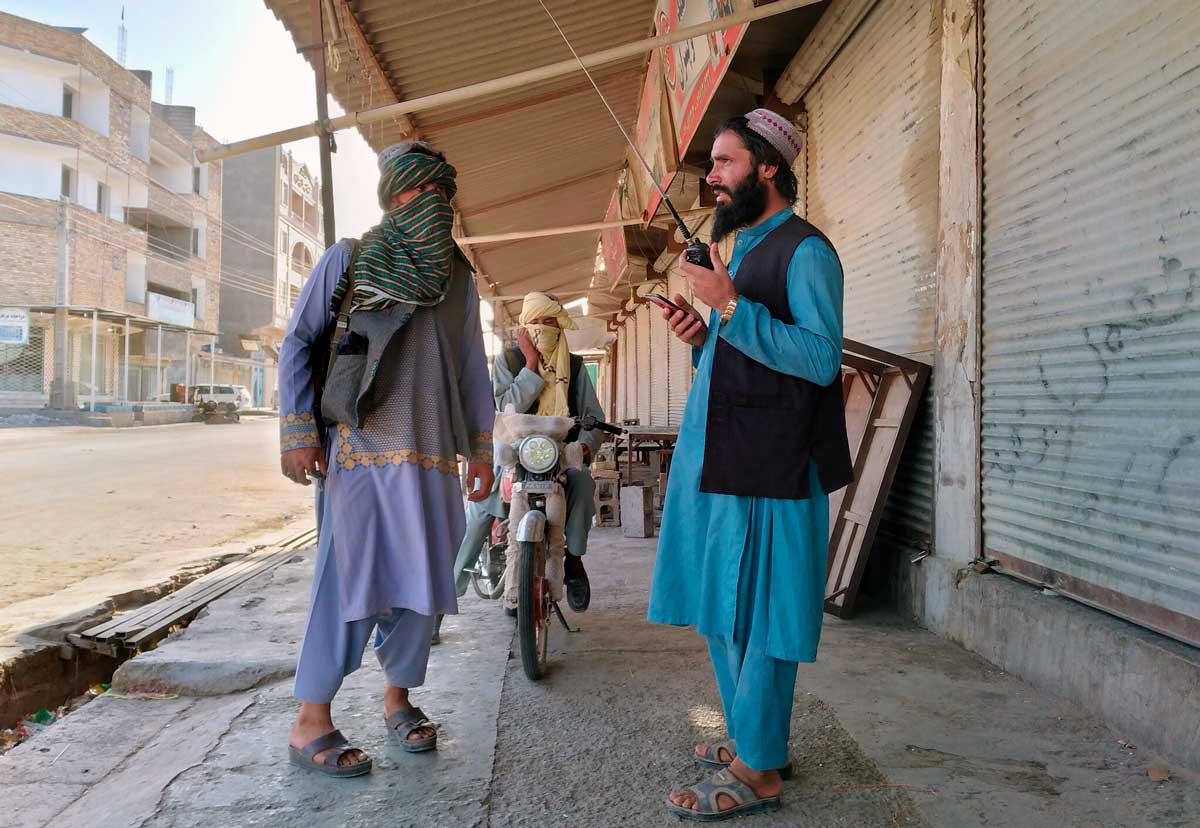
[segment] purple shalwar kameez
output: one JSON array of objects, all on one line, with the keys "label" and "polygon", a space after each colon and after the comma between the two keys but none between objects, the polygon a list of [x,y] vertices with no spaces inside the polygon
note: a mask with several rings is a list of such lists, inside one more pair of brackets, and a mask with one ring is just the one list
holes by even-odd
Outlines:
[{"label": "purple shalwar kameez", "polygon": [[[458,612],[452,566],[464,529],[463,497],[458,472],[458,456],[490,464],[494,408],[478,313],[479,301],[468,266],[458,263],[445,298],[438,306],[418,309],[390,347],[379,368],[374,403],[360,429],[337,423],[324,434],[329,478],[318,489],[319,547],[309,616],[296,679],[296,697],[324,704],[332,699],[344,677],[358,667],[364,643],[377,626],[376,651],[390,683],[408,688],[422,683],[434,616]],[[323,254],[301,294],[280,353],[281,450],[322,445],[311,378],[314,364],[329,357],[314,346],[331,319],[330,296],[350,257],[347,243],[338,243]]]}]

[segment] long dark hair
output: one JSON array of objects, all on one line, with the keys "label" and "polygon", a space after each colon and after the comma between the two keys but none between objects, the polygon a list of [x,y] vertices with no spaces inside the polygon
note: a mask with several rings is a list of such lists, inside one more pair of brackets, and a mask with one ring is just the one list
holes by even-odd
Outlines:
[{"label": "long dark hair", "polygon": [[760,135],[749,128],[748,121],[744,116],[736,116],[724,121],[716,130],[714,138],[725,132],[732,132],[738,135],[743,145],[751,154],[756,167],[761,164],[776,167],[777,171],[772,180],[776,189],[789,205],[794,205],[798,197],[798,181],[790,166],[776,148]]}]

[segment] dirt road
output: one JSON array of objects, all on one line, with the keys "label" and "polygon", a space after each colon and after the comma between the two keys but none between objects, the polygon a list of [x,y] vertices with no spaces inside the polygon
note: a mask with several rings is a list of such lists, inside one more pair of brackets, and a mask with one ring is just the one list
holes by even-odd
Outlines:
[{"label": "dirt road", "polygon": [[0,607],[54,593],[70,585],[163,550],[211,547],[285,524],[290,519],[310,514],[312,489],[295,486],[279,474],[276,418],[248,418],[235,425],[211,426],[196,424],[127,429],[61,428],[0,428]]}]

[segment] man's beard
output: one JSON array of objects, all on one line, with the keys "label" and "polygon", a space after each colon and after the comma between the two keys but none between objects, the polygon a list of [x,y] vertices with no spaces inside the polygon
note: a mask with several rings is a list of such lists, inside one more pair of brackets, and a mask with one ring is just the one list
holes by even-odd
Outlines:
[{"label": "man's beard", "polygon": [[752,169],[746,179],[732,191],[722,188],[730,197],[729,204],[718,204],[715,209],[712,227],[712,242],[718,243],[731,232],[749,225],[761,217],[767,206],[768,194],[767,185],[759,179],[757,169]]}]

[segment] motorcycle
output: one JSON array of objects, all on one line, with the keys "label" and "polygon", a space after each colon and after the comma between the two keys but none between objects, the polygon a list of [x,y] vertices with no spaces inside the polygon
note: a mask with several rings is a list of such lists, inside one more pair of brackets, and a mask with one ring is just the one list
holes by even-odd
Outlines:
[{"label": "motorcycle", "polygon": [[[504,591],[504,574],[506,567],[506,552],[509,542],[509,525],[507,517],[493,517],[488,538],[484,540],[481,552],[470,572],[470,578],[473,589],[480,598],[491,600],[499,599]],[[511,477],[507,483],[502,478],[502,490],[505,490],[504,498],[506,514],[508,503],[511,499]]]},{"label": "motorcycle", "polygon": [[587,431],[595,429],[618,435],[625,430],[590,417],[550,417],[515,413],[510,409],[497,415],[494,430],[497,461],[512,480],[508,523],[509,533],[504,583],[505,603],[516,606],[518,638],[524,672],[533,682],[543,678],[548,657],[551,616],[555,614],[565,629],[570,630],[558,604],[562,597],[565,574],[566,473],[569,468],[583,469],[582,448],[578,442],[565,443],[574,428]]}]

